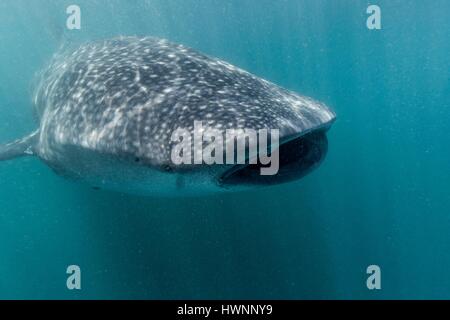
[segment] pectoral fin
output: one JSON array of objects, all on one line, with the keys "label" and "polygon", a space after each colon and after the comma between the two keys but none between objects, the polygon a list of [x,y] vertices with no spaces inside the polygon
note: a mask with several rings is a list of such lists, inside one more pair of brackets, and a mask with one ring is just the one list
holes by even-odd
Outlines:
[{"label": "pectoral fin", "polygon": [[13,159],[20,157],[34,155],[35,153],[35,146],[37,142],[39,134],[39,129],[31,134],[23,138],[7,144],[0,145],[0,161]]}]

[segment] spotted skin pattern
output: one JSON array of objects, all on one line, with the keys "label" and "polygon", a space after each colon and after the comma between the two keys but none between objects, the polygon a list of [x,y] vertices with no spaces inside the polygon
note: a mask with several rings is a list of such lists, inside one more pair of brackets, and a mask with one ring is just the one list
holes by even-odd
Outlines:
[{"label": "spotted skin pattern", "polygon": [[40,156],[51,159],[63,145],[73,145],[104,153],[137,157],[150,164],[160,165],[165,164],[169,165],[172,145],[171,134],[178,128],[194,129],[194,121],[203,121],[204,127],[222,130],[231,129],[279,129],[281,138],[319,127],[332,121],[336,115],[324,105],[309,98],[292,93],[218,59],[211,58],[186,47],[155,38],[124,37],[84,45],[68,55],[57,56],[47,69],[35,96],[36,107],[41,118],[40,145]]}]

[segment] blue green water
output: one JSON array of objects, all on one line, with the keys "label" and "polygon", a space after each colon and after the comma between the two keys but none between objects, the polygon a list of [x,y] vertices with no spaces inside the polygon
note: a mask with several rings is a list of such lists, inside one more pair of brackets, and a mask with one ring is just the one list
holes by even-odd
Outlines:
[{"label": "blue green water", "polygon": [[[122,35],[150,35],[169,39],[223,59],[282,86],[325,102],[337,111],[338,119],[329,133],[329,153],[323,165],[307,177],[294,183],[251,192],[192,198],[146,198],[95,190],[60,178],[36,158],[25,158],[0,163],[0,298],[87,298],[141,298],[160,299],[183,298],[267,298],[300,299],[323,298],[450,298],[450,147],[450,2],[445,0],[428,1],[386,0],[368,1],[266,0],[151,0],[146,1],[104,0],[49,1],[1,0],[0,8],[0,142],[5,143],[30,132],[37,127],[31,109],[31,86],[33,77],[62,43],[83,41]],[[64,31],[67,5],[77,3],[82,9],[82,30]],[[66,287],[66,266],[78,264],[82,271],[82,291],[69,291]],[[366,267],[372,264],[380,265],[382,272],[382,290],[369,291],[366,286]],[[382,9],[382,30],[367,30],[366,7],[375,3]]]}]

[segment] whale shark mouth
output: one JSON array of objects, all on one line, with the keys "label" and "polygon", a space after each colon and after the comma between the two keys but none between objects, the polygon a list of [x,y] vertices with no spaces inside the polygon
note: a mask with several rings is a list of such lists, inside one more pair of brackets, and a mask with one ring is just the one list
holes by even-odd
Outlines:
[{"label": "whale shark mouth", "polygon": [[279,170],[277,174],[273,175],[262,175],[260,170],[263,166],[258,160],[258,164],[237,165],[226,172],[220,177],[219,182],[222,187],[230,187],[240,185],[274,185],[289,182],[301,178],[309,173],[319,166],[326,156],[328,148],[328,142],[326,134],[326,130],[314,131],[283,143],[279,146]]}]

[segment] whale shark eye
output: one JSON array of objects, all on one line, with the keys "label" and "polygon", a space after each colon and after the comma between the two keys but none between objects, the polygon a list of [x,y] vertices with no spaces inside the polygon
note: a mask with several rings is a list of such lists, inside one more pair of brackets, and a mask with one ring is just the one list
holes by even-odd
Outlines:
[{"label": "whale shark eye", "polygon": [[166,164],[163,168],[163,170],[169,173],[173,172],[173,168],[171,166],[167,165]]},{"label": "whale shark eye", "polygon": [[261,163],[237,166],[231,169],[218,179],[218,184],[224,187],[236,185],[272,185],[292,181],[300,178],[306,175],[319,166],[325,157],[328,149],[328,141],[324,131],[319,131],[310,133],[282,144],[279,149],[279,170],[277,174],[273,175],[261,175],[261,168],[264,167]]}]

